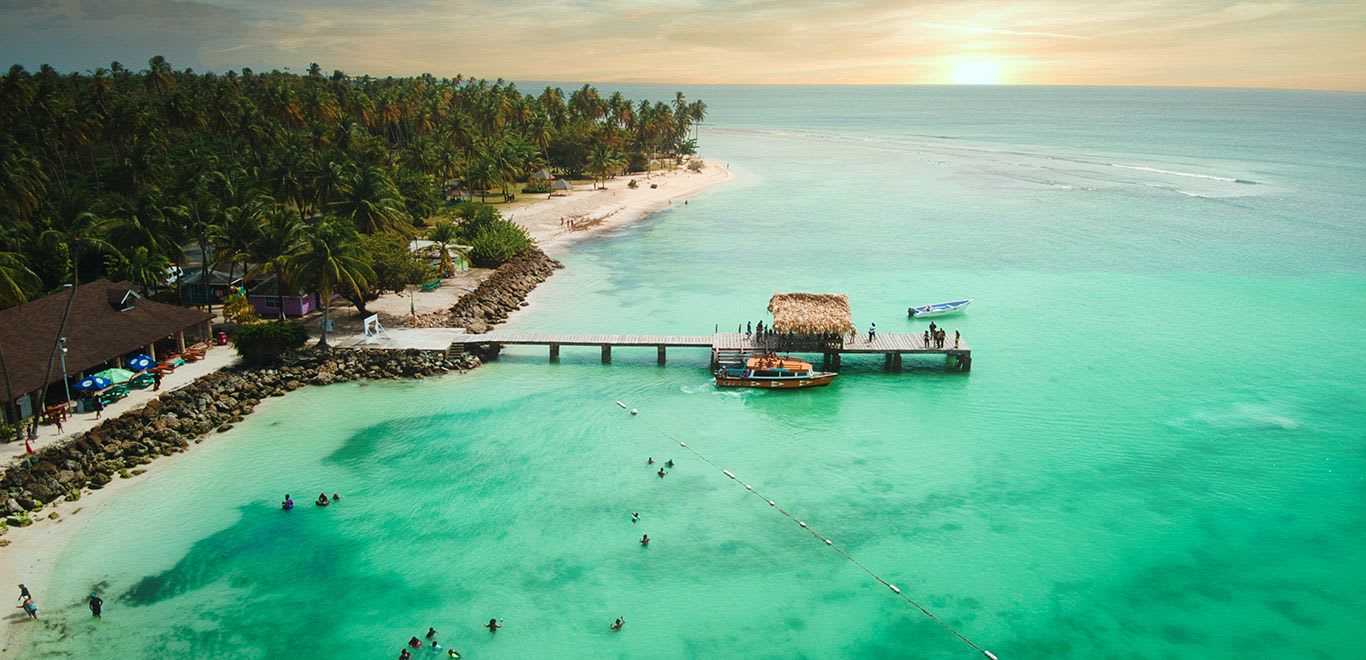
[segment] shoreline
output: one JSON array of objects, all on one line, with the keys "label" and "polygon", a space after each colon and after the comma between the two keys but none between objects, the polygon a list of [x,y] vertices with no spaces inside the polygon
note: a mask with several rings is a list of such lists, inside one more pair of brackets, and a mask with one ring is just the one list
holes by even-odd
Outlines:
[{"label": "shoreline", "polygon": [[[546,254],[564,254],[585,237],[600,236],[641,221],[679,201],[685,201],[734,178],[732,171],[713,161],[706,161],[702,173],[680,168],[652,175],[649,179],[635,178],[642,187],[631,189],[627,184],[633,177],[628,174],[606,182],[604,189],[578,189],[570,196],[537,201],[506,211],[506,218],[523,226]],[[0,565],[0,584],[26,584],[34,593],[41,612],[54,609],[45,588],[65,550],[87,523],[129,489],[160,476],[159,466],[179,464],[189,452],[188,448],[139,466],[141,472],[128,478],[117,478],[98,490],[82,488],[82,497],[74,502],[63,499],[45,505],[28,528],[10,528],[1,536],[0,555],[6,558]],[[0,619],[0,657],[16,651],[37,627],[13,613]],[[561,226],[559,218],[574,215],[585,216],[594,222],[583,230],[571,231]],[[390,294],[390,305],[371,303],[372,311],[382,311],[389,306],[409,306],[405,295]],[[501,324],[523,315],[534,306],[529,304],[512,311]],[[212,430],[195,443],[216,434]],[[257,407],[276,397],[263,398]],[[455,304],[438,303],[448,310]],[[143,409],[141,405],[122,414]],[[489,271],[481,279],[487,279],[494,271]]]}]

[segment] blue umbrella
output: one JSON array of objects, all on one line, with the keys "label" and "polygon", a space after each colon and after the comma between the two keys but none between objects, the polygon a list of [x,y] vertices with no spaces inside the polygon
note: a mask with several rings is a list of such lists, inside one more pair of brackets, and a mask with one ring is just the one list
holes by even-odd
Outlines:
[{"label": "blue umbrella", "polygon": [[127,364],[128,368],[134,371],[144,371],[154,365],[152,358],[144,354],[139,354],[127,360]]},{"label": "blue umbrella", "polygon": [[98,376],[90,376],[81,380],[74,385],[73,389],[83,392],[96,391],[104,389],[108,387],[112,384],[108,379]]}]

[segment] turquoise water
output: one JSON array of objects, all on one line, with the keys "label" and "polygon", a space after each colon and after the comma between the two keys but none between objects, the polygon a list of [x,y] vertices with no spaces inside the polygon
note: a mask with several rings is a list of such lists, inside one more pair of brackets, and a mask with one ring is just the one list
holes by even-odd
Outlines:
[{"label": "turquoise water", "polygon": [[[395,657],[405,640],[432,625],[467,657],[974,657],[974,652],[763,503],[653,430],[662,427],[762,491],[999,657],[1355,657],[1366,644],[1366,432],[1366,278],[1365,95],[1193,90],[710,87],[684,90],[712,108],[701,138],[706,153],[737,170],[734,182],[634,227],[581,243],[510,328],[701,334],[759,317],[771,292],[797,289],[848,293],[859,328],[922,331],[903,316],[908,305],[972,295],[971,311],[946,323],[975,348],[971,374],[945,373],[935,361],[915,362],[900,376],[881,373],[879,359],[851,359],[834,386],[802,393],[718,392],[708,383],[704,354],[675,351],[662,369],[651,351],[618,350],[606,368],[593,349],[565,349],[560,364],[547,365],[542,350],[509,350],[498,364],[437,381],[315,387],[272,402],[228,434],[216,436],[89,520],[40,602],[55,627],[36,633],[25,657]],[[81,599],[94,586],[106,596],[105,620],[91,622]],[[320,490],[342,492],[340,505],[321,511],[305,503]],[[644,464],[648,456],[679,462],[664,480]],[[507,626],[494,637],[478,626],[494,615]],[[285,491],[302,503],[287,515],[276,508]],[[606,629],[617,615],[628,621],[621,634]]]}]

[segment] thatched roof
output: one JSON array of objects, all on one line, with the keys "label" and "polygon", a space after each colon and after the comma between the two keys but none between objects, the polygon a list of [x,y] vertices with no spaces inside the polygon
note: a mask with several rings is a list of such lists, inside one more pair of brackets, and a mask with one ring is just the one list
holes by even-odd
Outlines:
[{"label": "thatched roof", "polygon": [[854,330],[847,296],[842,294],[788,293],[779,293],[771,298],[768,309],[773,315],[774,321],[771,329],[779,333],[812,334],[830,333],[846,334]]}]

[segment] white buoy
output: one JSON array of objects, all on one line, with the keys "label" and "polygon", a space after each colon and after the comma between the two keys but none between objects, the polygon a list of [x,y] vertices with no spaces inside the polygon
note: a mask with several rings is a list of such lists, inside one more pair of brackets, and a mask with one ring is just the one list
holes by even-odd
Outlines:
[{"label": "white buoy", "polygon": [[638,410],[634,408],[633,407],[630,411],[631,416],[632,415],[636,415],[638,414]]},{"label": "white buoy", "polygon": [[888,584],[889,588],[894,592],[898,594],[901,594],[901,590],[897,587],[894,585]]},{"label": "white buoy", "polygon": [[807,528],[807,527],[806,523],[802,521],[798,521],[799,526],[803,528]]},{"label": "white buoy", "polygon": [[832,541],[828,538],[823,541],[828,545],[832,545]]},{"label": "white buoy", "polygon": [[991,660],[998,660],[997,656],[987,650],[983,649],[982,651],[985,656]]},{"label": "white buoy", "polygon": [[736,479],[735,475],[727,470],[723,470],[723,474],[727,476],[732,479]]}]

